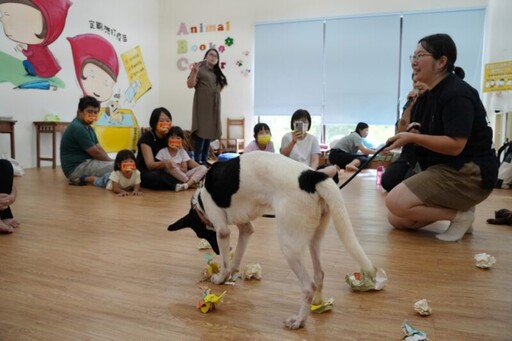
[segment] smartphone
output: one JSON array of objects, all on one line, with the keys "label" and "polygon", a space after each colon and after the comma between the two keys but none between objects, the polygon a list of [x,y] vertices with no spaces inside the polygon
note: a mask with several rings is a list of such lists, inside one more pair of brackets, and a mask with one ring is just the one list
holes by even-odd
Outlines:
[{"label": "smartphone", "polygon": [[304,133],[304,123],[301,121],[296,121],[298,122],[294,122],[294,130],[297,131],[301,131],[299,132]]}]

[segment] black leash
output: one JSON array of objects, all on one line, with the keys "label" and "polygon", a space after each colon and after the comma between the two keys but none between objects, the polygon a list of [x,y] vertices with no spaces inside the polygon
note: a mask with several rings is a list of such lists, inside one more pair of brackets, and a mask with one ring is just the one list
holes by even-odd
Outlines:
[{"label": "black leash", "polygon": [[[345,186],[359,173],[363,170],[368,163],[369,163],[380,153],[387,147],[392,143],[389,143],[379,149],[374,153],[372,157],[370,157],[367,161],[363,163],[355,173],[340,186],[339,187],[340,190]],[[269,218],[275,218],[275,214],[263,214],[262,217]]]},{"label": "black leash", "polygon": [[360,166],[358,170],[341,185],[339,187],[340,190],[344,187],[358,174],[380,153],[392,143],[388,143],[379,149],[365,162]]},{"label": "black leash", "polygon": [[[372,157],[371,157],[362,165],[359,168],[355,173],[340,186],[339,187],[340,190],[344,187],[359,173],[365,168],[367,164],[371,162],[374,158],[386,148],[390,146],[393,143],[388,143],[382,147],[375,152]],[[405,132],[409,132],[413,129],[419,129],[419,125],[417,124],[413,124],[413,125],[409,127]]]}]

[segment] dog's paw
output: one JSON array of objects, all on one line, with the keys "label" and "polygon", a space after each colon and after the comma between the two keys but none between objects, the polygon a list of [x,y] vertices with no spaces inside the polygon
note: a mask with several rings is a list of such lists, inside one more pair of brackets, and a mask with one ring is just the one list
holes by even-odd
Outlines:
[{"label": "dog's paw", "polygon": [[211,279],[210,279],[212,283],[219,285],[224,283],[227,277],[227,275],[226,275],[221,272],[213,275],[212,275]]},{"label": "dog's paw", "polygon": [[287,328],[292,330],[297,329],[304,327],[306,320],[305,318],[299,318],[299,316],[295,315],[294,315],[285,320],[283,323]]}]

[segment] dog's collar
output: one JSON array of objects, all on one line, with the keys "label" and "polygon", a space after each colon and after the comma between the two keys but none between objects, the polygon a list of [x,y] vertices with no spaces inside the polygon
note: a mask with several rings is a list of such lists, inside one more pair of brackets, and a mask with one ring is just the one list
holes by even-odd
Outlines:
[{"label": "dog's collar", "polygon": [[[197,203],[193,205],[193,207],[197,213],[201,221],[208,226],[213,227],[212,223],[208,220],[204,212],[204,206],[201,198],[201,194],[199,193],[197,197]],[[199,204],[200,207],[199,208],[197,204]]]},{"label": "dog's collar", "polygon": [[194,208],[196,211],[201,221],[208,226],[212,227],[213,226],[211,222],[207,219],[203,212],[196,206]]}]

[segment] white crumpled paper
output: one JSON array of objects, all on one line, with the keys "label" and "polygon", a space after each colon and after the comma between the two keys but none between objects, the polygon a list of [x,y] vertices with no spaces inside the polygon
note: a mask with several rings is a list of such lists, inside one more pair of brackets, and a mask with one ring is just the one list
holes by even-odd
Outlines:
[{"label": "white crumpled paper", "polygon": [[414,309],[422,316],[427,316],[431,315],[432,311],[431,307],[429,305],[427,300],[426,299],[422,299],[414,303]]},{"label": "white crumpled paper", "polygon": [[351,287],[352,290],[359,291],[380,290],[384,288],[387,282],[387,275],[383,269],[378,269],[376,272],[375,278],[371,278],[371,276],[363,271],[361,273],[357,272],[350,276],[346,275],[345,279],[347,284]]},{"label": "white crumpled paper", "polygon": [[244,279],[251,279],[253,278],[259,280],[262,278],[262,269],[260,265],[260,264],[255,263],[257,264],[248,264],[244,267],[243,276]]},{"label": "white crumpled paper", "polygon": [[475,254],[474,258],[476,262],[476,266],[483,269],[487,269],[491,267],[496,263],[496,259],[492,256],[486,253]]}]

